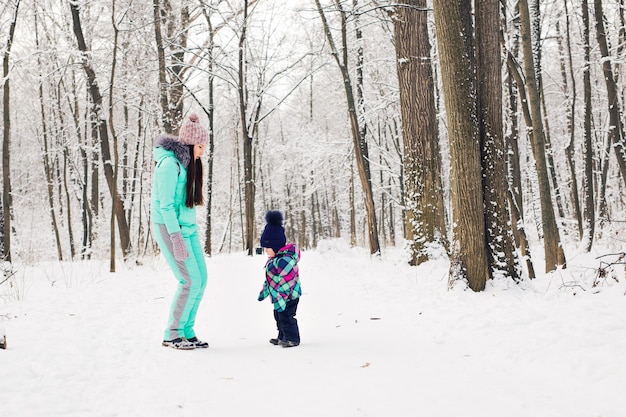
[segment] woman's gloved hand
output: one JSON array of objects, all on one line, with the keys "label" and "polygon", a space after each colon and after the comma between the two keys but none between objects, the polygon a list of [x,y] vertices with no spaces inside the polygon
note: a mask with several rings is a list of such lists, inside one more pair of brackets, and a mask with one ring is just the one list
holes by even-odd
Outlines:
[{"label": "woman's gloved hand", "polygon": [[170,239],[172,243],[172,249],[173,255],[176,261],[185,261],[189,256],[181,232],[177,232],[170,234]]}]

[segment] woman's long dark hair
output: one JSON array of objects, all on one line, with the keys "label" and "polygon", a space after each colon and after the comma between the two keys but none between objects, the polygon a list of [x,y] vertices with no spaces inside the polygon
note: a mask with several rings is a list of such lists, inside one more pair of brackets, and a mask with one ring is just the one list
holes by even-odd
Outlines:
[{"label": "woman's long dark hair", "polygon": [[191,158],[187,171],[186,194],[185,206],[192,209],[196,205],[204,205],[204,200],[202,191],[203,189],[203,166],[200,158],[195,159],[194,154],[194,145],[188,145]]}]

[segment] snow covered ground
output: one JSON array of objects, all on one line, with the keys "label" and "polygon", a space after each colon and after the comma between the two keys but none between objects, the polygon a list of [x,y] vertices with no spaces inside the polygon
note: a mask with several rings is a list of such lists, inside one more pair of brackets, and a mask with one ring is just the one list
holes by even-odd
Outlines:
[{"label": "snow covered ground", "polygon": [[197,320],[197,334],[212,345],[207,350],[177,351],[159,345],[175,282],[161,257],[145,260],[143,265],[108,274],[108,262],[51,263],[21,268],[11,282],[0,286],[0,333],[7,333],[8,348],[0,351],[0,417],[111,416],[148,417],[199,416],[399,417],[406,416],[609,417],[626,416],[626,278],[621,264],[593,289],[600,253],[570,256],[568,268],[519,285],[500,280],[490,282],[485,292],[473,293],[459,284],[448,290],[446,260],[432,261],[419,267],[405,266],[399,251],[386,253],[382,260],[370,258],[366,252],[328,241],[317,250],[303,252],[300,264],[303,294],[298,313],[302,339],[301,347],[286,349],[268,344],[268,338],[276,336],[270,301],[256,302],[263,278],[264,256],[218,255],[208,259],[209,283]]}]

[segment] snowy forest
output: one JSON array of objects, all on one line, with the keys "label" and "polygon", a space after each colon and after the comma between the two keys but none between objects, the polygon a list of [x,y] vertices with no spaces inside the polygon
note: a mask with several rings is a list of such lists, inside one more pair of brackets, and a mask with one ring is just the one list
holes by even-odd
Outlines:
[{"label": "snowy forest", "polygon": [[112,272],[117,262],[136,262],[157,250],[149,225],[153,143],[160,133],[176,133],[182,119],[195,112],[210,133],[204,164],[206,203],[198,212],[206,255],[255,250],[266,209],[279,209],[285,213],[287,237],[306,251],[324,239],[343,239],[353,246],[367,247],[372,256],[385,256],[385,247],[405,247],[408,264],[418,265],[443,253],[450,259],[450,280],[465,280],[473,291],[483,291],[487,280],[501,276],[517,281],[567,266],[568,247],[590,250],[596,245],[623,252],[625,219],[626,143],[624,128],[626,19],[624,0],[127,0],[4,0],[0,12],[0,48],[2,59],[2,186],[0,240],[6,278],[17,265],[53,260],[110,259]]}]

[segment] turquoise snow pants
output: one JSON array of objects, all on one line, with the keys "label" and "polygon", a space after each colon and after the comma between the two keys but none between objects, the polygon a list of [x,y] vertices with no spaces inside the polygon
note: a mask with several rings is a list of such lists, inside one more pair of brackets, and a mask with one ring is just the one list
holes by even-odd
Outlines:
[{"label": "turquoise snow pants", "polygon": [[167,263],[171,269],[179,283],[172,302],[167,327],[164,334],[164,340],[172,340],[178,338],[184,338],[189,339],[195,337],[194,325],[198,307],[203,296],[207,281],[207,272],[203,249],[197,233],[187,236],[183,236],[189,257],[186,261],[176,261],[173,255],[171,239],[164,224],[156,224],[154,228],[155,232],[155,238]]}]

